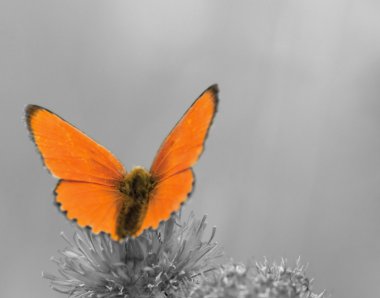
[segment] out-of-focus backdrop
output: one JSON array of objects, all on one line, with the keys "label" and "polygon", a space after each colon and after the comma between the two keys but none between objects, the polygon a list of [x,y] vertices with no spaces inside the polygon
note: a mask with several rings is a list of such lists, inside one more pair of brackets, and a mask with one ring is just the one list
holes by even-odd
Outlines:
[{"label": "out-of-focus backdrop", "polygon": [[3,0],[0,4],[0,233],[0,297],[64,297],[49,288],[47,281],[41,278],[41,271],[55,272],[55,266],[48,259],[66,243],[58,236],[61,230],[71,235],[74,228],[54,207],[52,191],[56,182],[42,167],[41,161],[28,137],[23,120],[23,111],[26,104],[33,103],[48,107],[106,146],[129,168],[135,165],[149,166],[160,143],[186,109],[203,90],[215,82],[220,85],[220,106],[203,155],[196,167],[197,187],[185,210],[194,210],[198,216],[208,213],[208,224],[217,226],[217,239],[228,255],[241,262],[254,257],[259,260],[264,256],[277,261],[284,256],[292,263],[299,256],[309,264],[308,274],[315,278],[315,291],[326,289],[335,298],[379,297],[380,290],[380,2],[368,0],[329,1],[107,1]]}]

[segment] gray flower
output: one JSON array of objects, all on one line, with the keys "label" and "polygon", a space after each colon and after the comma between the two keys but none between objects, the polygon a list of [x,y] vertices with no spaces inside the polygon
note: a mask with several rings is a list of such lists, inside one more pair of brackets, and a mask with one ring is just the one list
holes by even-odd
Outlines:
[{"label": "gray flower", "polygon": [[205,277],[201,283],[193,289],[190,295],[186,294],[181,295],[184,297],[199,298],[322,298],[324,293],[316,294],[311,291],[311,280],[306,277],[304,267],[300,265],[299,259],[294,269],[290,268],[284,259],[278,266],[276,263],[269,264],[267,260],[262,263],[257,263],[256,266],[249,265],[233,264],[224,265],[210,277]]},{"label": "gray flower", "polygon": [[113,242],[107,234],[94,235],[87,229],[80,229],[74,234],[72,242],[62,235],[70,245],[60,252],[61,257],[53,260],[58,266],[59,276],[43,273],[44,277],[50,280],[51,286],[54,290],[67,294],[72,297],[176,297],[178,292],[184,293],[194,286],[198,279],[206,275],[216,267],[216,259],[222,255],[216,243],[212,241],[216,231],[214,227],[208,241],[203,241],[202,239],[206,226],[206,217],[197,221],[192,213],[185,223],[178,223],[180,217],[174,216],[163,224],[156,230],[147,230],[139,237],[134,239],[128,238],[122,242]]}]

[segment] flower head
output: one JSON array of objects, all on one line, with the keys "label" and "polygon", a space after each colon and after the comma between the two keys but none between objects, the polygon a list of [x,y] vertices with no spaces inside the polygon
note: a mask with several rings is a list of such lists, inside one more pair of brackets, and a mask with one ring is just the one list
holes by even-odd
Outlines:
[{"label": "flower head", "polygon": [[217,271],[215,271],[213,276],[206,278],[197,286],[193,289],[192,293],[188,296],[183,295],[183,297],[200,298],[231,298],[235,297],[242,298],[322,298],[324,293],[316,294],[311,291],[311,280],[305,276],[304,268],[298,260],[295,268],[290,268],[284,259],[278,266],[276,263],[269,264],[267,260],[262,263],[257,263],[256,266],[247,266],[239,264],[231,264],[223,266]]},{"label": "flower head", "polygon": [[72,243],[63,235],[70,245],[61,252],[61,257],[53,260],[57,263],[60,276],[44,273],[44,277],[50,280],[51,286],[54,290],[68,294],[72,297],[175,297],[178,291],[184,292],[191,288],[196,279],[215,268],[215,259],[221,256],[221,252],[216,243],[212,241],[215,233],[214,227],[210,237],[206,242],[202,239],[206,226],[205,217],[197,221],[192,213],[186,222],[178,223],[180,217],[174,216],[163,224],[156,230],[148,230],[136,239],[128,238],[122,242],[113,242],[107,234],[94,235],[87,229],[80,229],[74,234]]}]

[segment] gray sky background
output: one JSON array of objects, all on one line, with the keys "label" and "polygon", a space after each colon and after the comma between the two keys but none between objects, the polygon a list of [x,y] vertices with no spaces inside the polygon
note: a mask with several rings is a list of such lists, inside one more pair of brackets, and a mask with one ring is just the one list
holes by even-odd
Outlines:
[{"label": "gray sky background", "polygon": [[108,148],[129,168],[135,165],[149,166],[162,140],[194,99],[211,84],[218,83],[220,88],[220,106],[203,155],[196,167],[197,187],[185,210],[195,210],[199,217],[207,213],[210,226],[217,225],[217,239],[228,255],[241,262],[253,257],[261,261],[263,256],[279,261],[284,256],[292,262],[299,256],[309,264],[309,275],[315,278],[315,290],[327,289],[332,296],[345,298],[378,297],[380,293],[380,83],[380,2],[368,0],[267,1],[112,1],[1,0],[0,5],[0,203],[0,297],[64,297],[49,288],[47,281],[41,278],[41,271],[57,272],[48,259],[67,244],[58,236],[61,230],[71,235],[73,227],[54,207],[52,191],[56,181],[42,168],[40,159],[28,137],[22,118],[24,106],[29,103],[39,104],[53,110]]}]

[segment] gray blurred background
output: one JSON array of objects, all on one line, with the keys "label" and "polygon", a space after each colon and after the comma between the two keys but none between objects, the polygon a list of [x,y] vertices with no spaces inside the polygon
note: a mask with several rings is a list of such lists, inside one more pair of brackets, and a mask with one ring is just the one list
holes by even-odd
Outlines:
[{"label": "gray blurred background", "polygon": [[186,109],[203,90],[213,83],[220,85],[220,106],[203,155],[196,167],[197,188],[185,210],[194,210],[199,217],[207,213],[210,226],[217,225],[217,239],[228,255],[239,261],[266,256],[277,261],[286,256],[292,264],[298,256],[310,263],[308,275],[315,278],[315,291],[326,289],[336,298],[380,297],[380,290],[380,42],[380,2],[372,0],[263,1],[103,1],[1,0],[0,5],[0,194],[1,198],[0,219],[0,297],[64,297],[49,288],[47,281],[41,278],[41,271],[57,272],[48,259],[67,244],[58,235],[63,230],[70,236],[74,229],[53,204],[52,191],[56,182],[42,167],[41,161],[28,137],[23,120],[23,110],[26,104],[35,103],[51,109],[106,146],[129,168],[135,165],[149,166],[160,143]]}]

